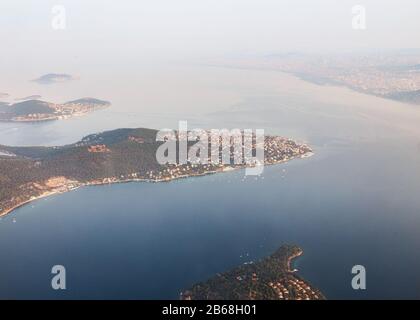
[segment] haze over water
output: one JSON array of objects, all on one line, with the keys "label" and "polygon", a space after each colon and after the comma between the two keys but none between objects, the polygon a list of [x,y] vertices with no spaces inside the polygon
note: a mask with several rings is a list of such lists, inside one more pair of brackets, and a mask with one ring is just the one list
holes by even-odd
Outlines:
[{"label": "haze over water", "polygon": [[[304,248],[304,256],[296,262],[299,273],[324,292],[327,298],[419,298],[420,236],[418,232],[420,200],[420,143],[418,126],[420,113],[415,107],[353,92],[344,88],[317,86],[278,72],[193,66],[170,67],[170,75],[174,69],[184,70],[182,82],[177,89],[181,101],[159,97],[150,100],[148,105],[174,104],[174,112],[144,112],[125,104],[116,97],[112,107],[83,118],[40,124],[0,124],[0,143],[19,145],[52,145],[74,142],[89,133],[121,127],[176,127],[179,120],[189,120],[189,128],[264,128],[267,133],[281,135],[309,143],[314,149],[316,156],[266,168],[261,178],[247,177],[241,171],[163,183],[135,183],[86,188],[37,201],[18,209],[0,220],[0,249],[1,255],[0,298],[177,298],[180,291],[219,272],[269,254],[283,243],[294,243]],[[50,289],[51,265],[65,264],[68,275],[68,290],[59,293]],[[367,270],[367,290],[363,292],[351,290],[351,267],[357,264],[363,264]],[[211,96],[215,111],[208,112],[206,98]]]}]

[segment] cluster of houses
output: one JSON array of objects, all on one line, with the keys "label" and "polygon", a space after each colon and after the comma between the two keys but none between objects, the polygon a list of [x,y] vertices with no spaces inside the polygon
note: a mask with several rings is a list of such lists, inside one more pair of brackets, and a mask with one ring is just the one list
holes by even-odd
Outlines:
[{"label": "cluster of houses", "polygon": [[306,145],[301,145],[296,143],[295,141],[278,137],[269,137],[271,136],[265,138],[265,144],[264,148],[265,154],[264,156],[266,164],[270,164],[275,163],[281,161],[289,160],[291,158],[311,152],[311,149]]},{"label": "cluster of houses", "polygon": [[295,300],[316,300],[320,298],[316,292],[304,281],[294,277],[286,277],[279,281],[274,283],[269,281],[268,285],[277,293],[279,299],[284,300],[294,299]]}]

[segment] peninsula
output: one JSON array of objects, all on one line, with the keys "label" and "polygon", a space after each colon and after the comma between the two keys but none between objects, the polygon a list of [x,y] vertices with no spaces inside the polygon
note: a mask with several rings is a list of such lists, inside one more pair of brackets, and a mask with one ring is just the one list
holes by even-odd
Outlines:
[{"label": "peninsula", "polygon": [[[224,164],[220,163],[196,164],[188,162],[184,164],[159,164],[156,158],[157,149],[164,142],[156,141],[157,130],[139,128],[141,129],[120,129],[87,136],[77,143],[63,146],[49,147],[14,147],[0,145],[0,216],[8,213],[19,206],[39,198],[76,189],[82,186],[137,181],[149,181],[153,182],[168,181],[180,178],[203,175],[240,168],[248,166],[244,164]],[[300,144],[290,139],[273,136],[264,136],[264,165],[280,163],[295,158],[308,156],[312,154],[311,148],[304,144]]]},{"label": "peninsula", "polygon": [[199,283],[195,285],[190,289],[182,292],[180,296],[181,300],[324,300],[325,298],[322,293],[296,274],[296,270],[291,270],[291,261],[303,253],[302,249],[296,246],[283,245],[273,254],[257,262],[244,264],[230,271],[224,273],[218,274],[204,283]]},{"label": "peninsula", "polygon": [[12,104],[0,103],[0,121],[7,122],[35,122],[55,120],[66,119],[71,117],[83,115],[110,106],[110,102],[92,98],[84,98],[71,101],[61,104],[57,104],[34,99]]}]

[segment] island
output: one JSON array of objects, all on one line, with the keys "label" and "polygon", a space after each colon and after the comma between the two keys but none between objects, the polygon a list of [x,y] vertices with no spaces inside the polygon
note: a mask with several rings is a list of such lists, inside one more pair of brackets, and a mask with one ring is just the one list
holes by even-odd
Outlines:
[{"label": "island", "polygon": [[61,83],[62,83],[75,80],[78,79],[72,75],[68,74],[58,73],[48,73],[50,74],[45,74],[36,79],[35,79],[31,81],[35,82],[39,84],[46,85]]},{"label": "island", "polygon": [[[206,164],[188,162],[184,164],[171,163],[159,164],[156,158],[157,149],[165,142],[156,141],[158,130],[141,128],[137,129],[124,128],[90,135],[76,143],[68,145],[51,147],[17,147],[0,145],[0,215],[4,215],[24,204],[39,198],[76,189],[83,186],[138,181],[159,182],[188,177],[205,175],[250,166],[243,163],[230,163],[226,164],[210,162]],[[269,165],[312,155],[312,150],[307,144],[300,144],[290,139],[274,136],[264,136],[264,164]]]},{"label": "island", "polygon": [[81,116],[99,109],[102,109],[110,106],[110,102],[93,98],[82,98],[61,104],[57,104],[34,99],[30,100],[26,100],[18,103],[10,104],[4,102],[0,103],[0,121],[5,122],[35,122],[56,120],[65,119],[76,116]]},{"label": "island", "polygon": [[296,274],[297,270],[291,268],[291,263],[294,258],[298,257],[303,253],[302,249],[297,246],[289,245],[283,245],[278,250],[268,257],[254,263],[246,263],[230,271],[224,273],[220,273],[205,282],[196,284],[191,288],[180,293],[180,300],[324,300],[325,296],[305,280]]}]

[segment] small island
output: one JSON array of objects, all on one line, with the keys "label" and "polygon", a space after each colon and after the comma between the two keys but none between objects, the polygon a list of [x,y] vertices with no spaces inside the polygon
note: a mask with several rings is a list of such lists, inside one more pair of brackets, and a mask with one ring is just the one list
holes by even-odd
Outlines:
[{"label": "small island", "polygon": [[181,293],[180,300],[324,300],[325,296],[320,291],[296,274],[296,270],[291,270],[291,261],[303,253],[302,249],[296,246],[287,245],[283,245],[273,254],[257,262],[244,264],[230,271],[218,274],[205,282],[196,284],[192,288]]},{"label": "small island", "polygon": [[[208,164],[195,163],[177,164],[159,164],[156,158],[157,149],[165,142],[156,141],[158,130],[139,128],[141,129],[119,129],[91,135],[74,144],[52,147],[16,147],[0,145],[0,216],[8,213],[20,206],[31,201],[54,194],[66,192],[84,186],[136,181],[159,182],[194,176],[199,176],[242,168],[250,166],[243,163],[236,164],[232,162],[227,164],[209,162]],[[312,154],[311,148],[304,144],[300,144],[290,139],[274,136],[264,136],[264,165],[281,163],[296,158],[308,157]]]},{"label": "small island", "polygon": [[61,104],[57,104],[34,99],[11,104],[5,103],[0,103],[0,121],[5,122],[36,122],[66,119],[77,116],[81,116],[99,109],[102,109],[110,106],[110,102],[92,98],[84,98],[71,101]]}]

